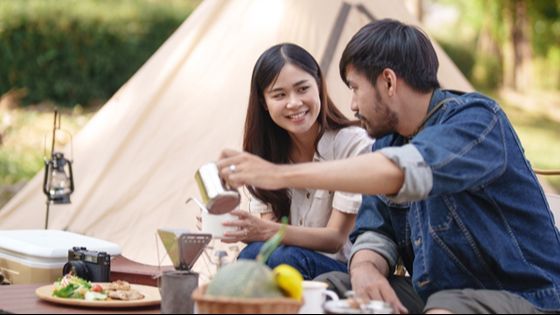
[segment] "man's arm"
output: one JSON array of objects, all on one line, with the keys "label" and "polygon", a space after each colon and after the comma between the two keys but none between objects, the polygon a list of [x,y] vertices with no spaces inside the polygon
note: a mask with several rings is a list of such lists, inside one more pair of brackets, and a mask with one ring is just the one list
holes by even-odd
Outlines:
[{"label": "man's arm", "polygon": [[390,268],[389,265],[384,257],[374,251],[368,250],[361,250],[355,254],[351,261],[349,270],[351,275],[359,275],[361,271],[374,270],[382,276],[384,277],[388,277]]},{"label": "man's arm", "polygon": [[[319,163],[305,163],[285,165],[277,165],[264,160],[257,156],[248,153],[231,150],[224,150],[220,159],[217,163],[221,175],[231,187],[238,187],[244,185],[254,186],[272,190],[284,188],[307,188],[333,190],[369,194],[383,194],[392,195],[398,193],[404,181],[404,172],[390,160],[380,153],[370,153],[346,159],[333,161],[327,161]],[[235,165],[233,173],[230,165]]]}]

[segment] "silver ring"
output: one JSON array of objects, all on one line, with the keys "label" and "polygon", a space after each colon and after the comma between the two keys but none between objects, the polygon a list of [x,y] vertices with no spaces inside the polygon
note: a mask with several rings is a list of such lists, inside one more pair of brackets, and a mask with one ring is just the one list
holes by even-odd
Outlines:
[{"label": "silver ring", "polygon": [[235,173],[236,171],[236,166],[235,164],[231,164],[231,166],[230,164],[228,168],[230,172],[231,173]]}]

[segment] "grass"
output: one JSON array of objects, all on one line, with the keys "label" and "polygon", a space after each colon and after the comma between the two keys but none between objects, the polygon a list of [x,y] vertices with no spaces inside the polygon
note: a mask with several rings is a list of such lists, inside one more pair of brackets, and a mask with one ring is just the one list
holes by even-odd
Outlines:
[{"label": "grass", "polygon": [[[560,169],[560,129],[560,119],[547,113],[539,103],[540,102],[534,100],[523,105],[517,103],[502,97],[497,97],[504,110],[510,119],[516,131],[525,150],[526,156],[534,168],[543,169]],[[546,176],[545,180],[549,183],[556,192],[560,192],[560,176]],[[557,109],[560,110],[557,103]]]},{"label": "grass", "polygon": [[[54,115],[51,106],[42,106],[13,109],[9,111],[0,111],[0,132],[2,136],[2,142],[0,146],[0,207],[4,205],[23,184],[33,177],[43,167],[44,137],[52,133]],[[85,125],[94,114],[95,110],[82,111],[81,107],[76,107],[72,110],[62,110],[61,127],[74,135]]]},{"label": "grass", "polygon": [[[13,184],[30,179],[43,165],[44,137],[51,134],[53,126],[53,120],[54,116],[52,111],[36,111],[28,109],[18,109],[10,112],[12,123],[3,136],[3,142],[0,148],[0,185],[5,184]],[[85,113],[78,110],[72,111],[64,111],[61,120],[61,127],[74,135],[85,125],[94,112],[90,111]],[[5,113],[0,115],[6,117]]]}]

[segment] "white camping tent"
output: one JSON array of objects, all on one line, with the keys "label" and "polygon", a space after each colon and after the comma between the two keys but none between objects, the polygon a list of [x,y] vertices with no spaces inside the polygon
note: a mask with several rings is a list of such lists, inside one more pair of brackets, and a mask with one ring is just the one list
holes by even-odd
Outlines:
[{"label": "white camping tent", "polygon": [[[140,262],[153,264],[157,262],[155,232],[158,227],[195,229],[196,205],[185,205],[186,198],[199,195],[194,179],[194,173],[202,164],[216,159],[223,148],[240,148],[251,72],[257,57],[268,47],[281,42],[293,42],[309,50],[320,62],[326,75],[332,98],[345,113],[349,114],[350,93],[339,78],[338,63],[342,51],[349,39],[359,28],[373,19],[394,18],[409,23],[416,23],[400,1],[364,0],[206,0],[118,92],[105,105],[73,139],[75,189],[71,205],[52,206],[49,227],[83,234],[114,242],[122,246],[124,256]],[[40,229],[44,227],[45,213],[45,197],[42,192],[43,170],[0,211],[0,229]],[[441,49],[436,46],[440,61],[440,80],[444,87],[471,91],[471,86]]]}]

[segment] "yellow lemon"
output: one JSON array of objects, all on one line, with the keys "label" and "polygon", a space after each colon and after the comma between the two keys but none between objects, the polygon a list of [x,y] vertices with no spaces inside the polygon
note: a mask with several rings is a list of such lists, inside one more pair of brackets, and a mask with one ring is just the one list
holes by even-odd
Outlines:
[{"label": "yellow lemon", "polygon": [[303,293],[303,278],[301,274],[298,270],[291,266],[286,264],[281,264],[274,268],[273,271],[277,285],[290,297],[297,300],[297,301],[301,301]]}]

